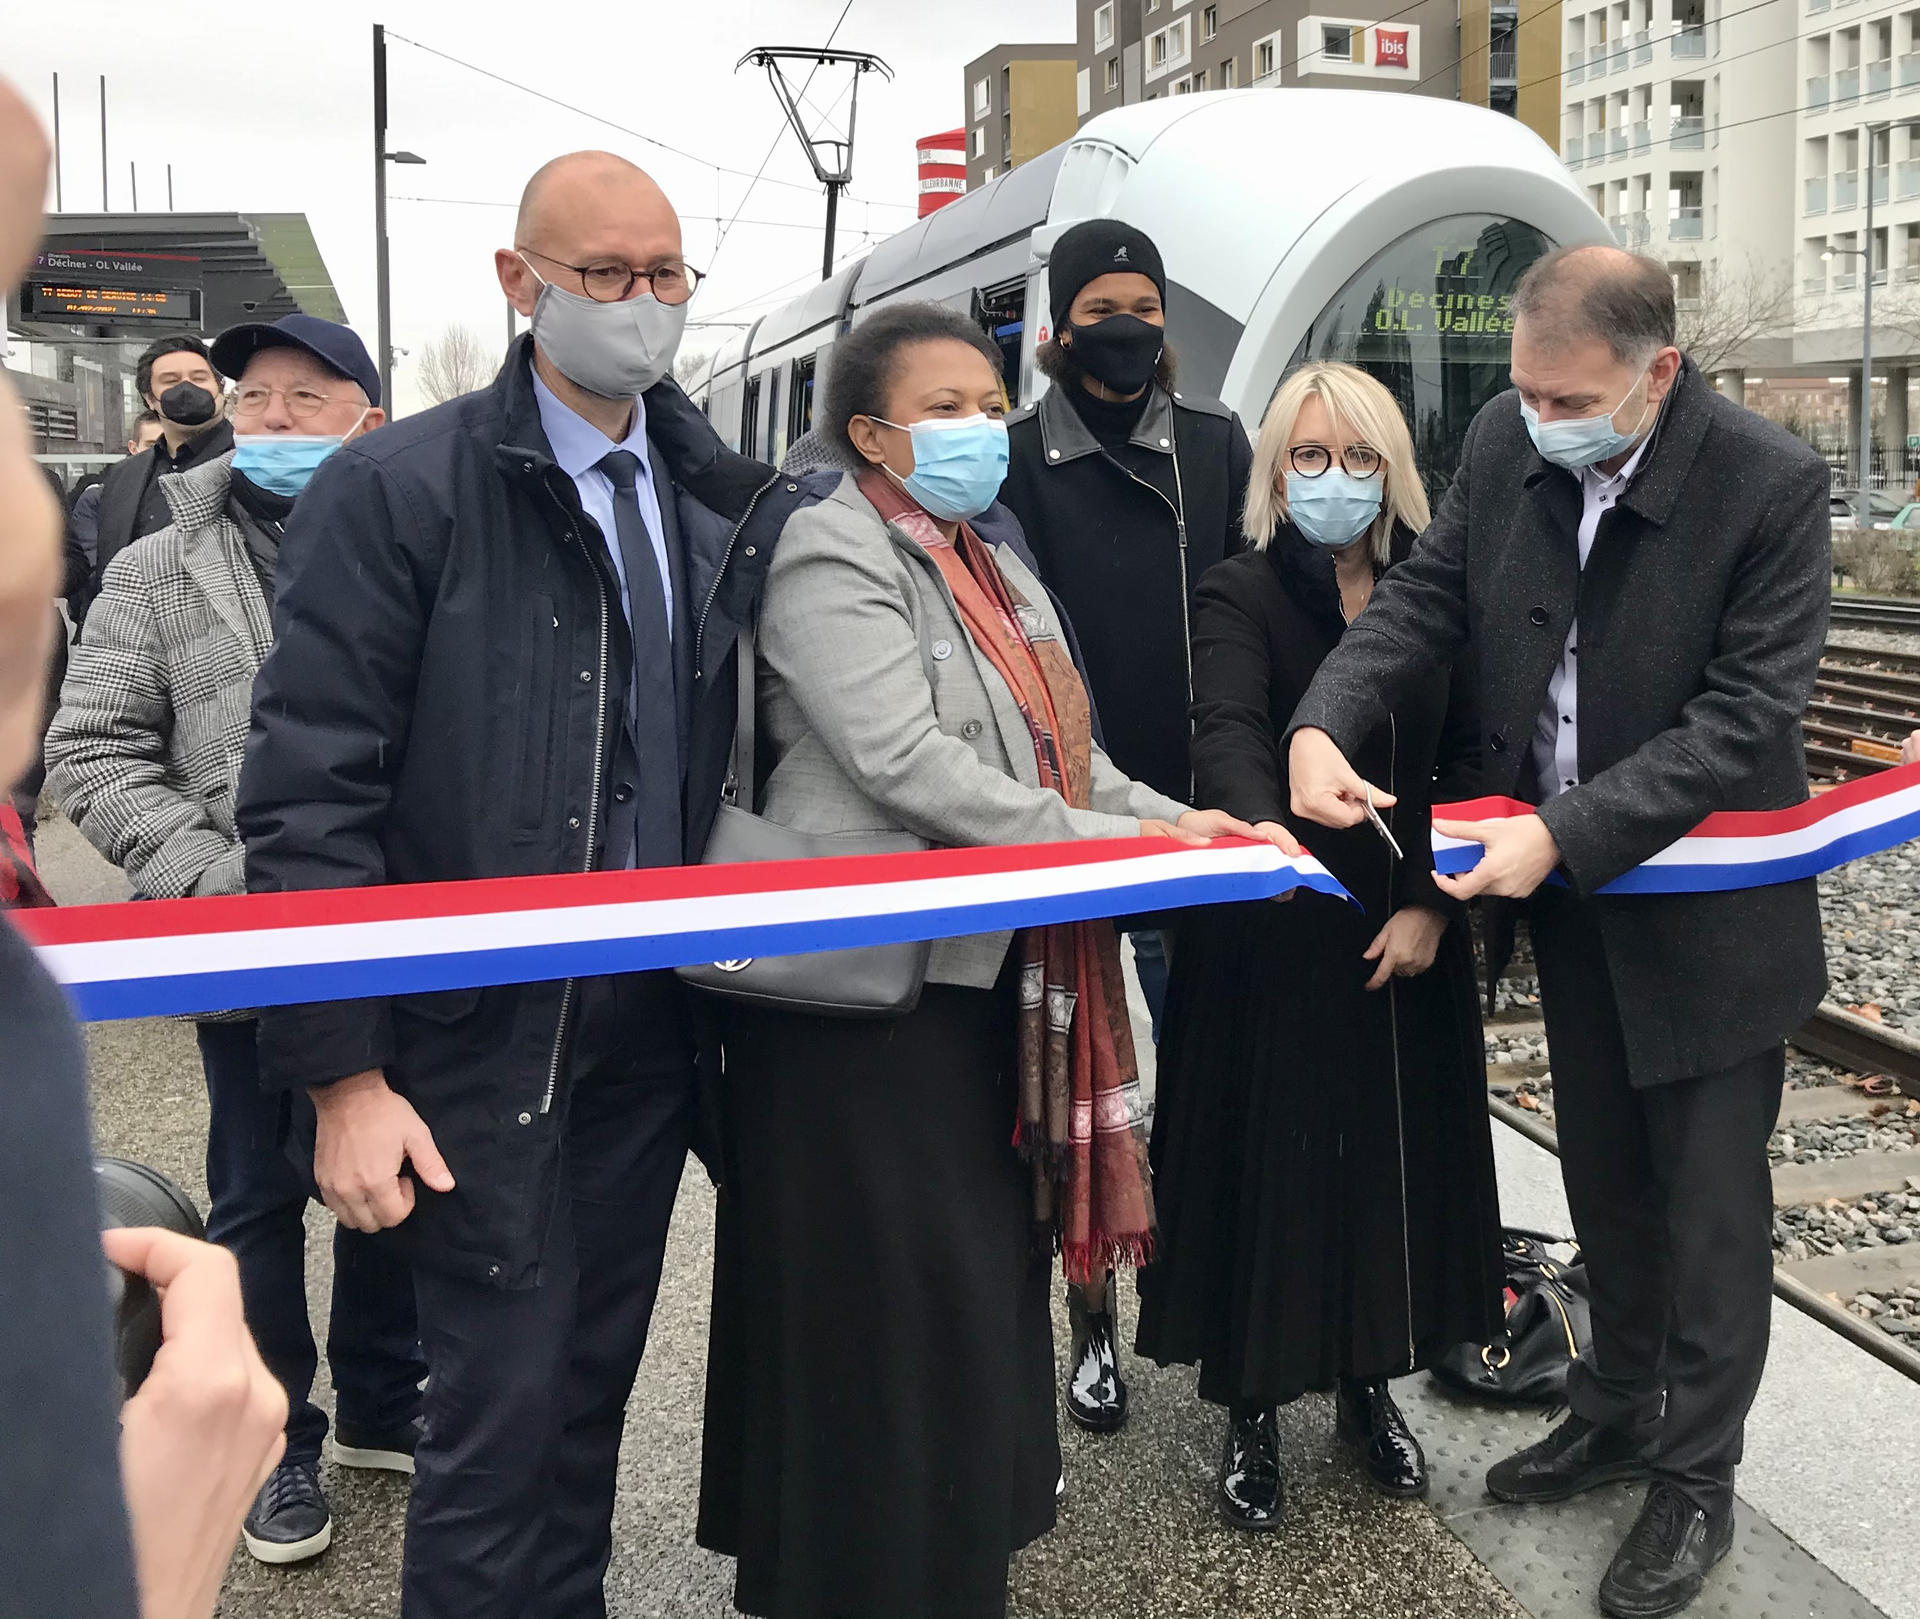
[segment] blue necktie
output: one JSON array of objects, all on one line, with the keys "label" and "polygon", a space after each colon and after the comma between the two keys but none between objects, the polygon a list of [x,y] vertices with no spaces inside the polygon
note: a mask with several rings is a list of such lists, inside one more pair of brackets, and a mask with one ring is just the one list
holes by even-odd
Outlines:
[{"label": "blue necktie", "polygon": [[[637,498],[638,457],[618,448],[604,456],[597,465],[613,484],[616,537],[625,574],[634,667],[624,716],[638,766],[632,801],[631,864],[638,866],[676,865],[683,860],[680,767],[673,650],[660,565]],[[623,806],[615,800],[608,844],[609,863],[616,863],[624,839],[615,835]]]}]

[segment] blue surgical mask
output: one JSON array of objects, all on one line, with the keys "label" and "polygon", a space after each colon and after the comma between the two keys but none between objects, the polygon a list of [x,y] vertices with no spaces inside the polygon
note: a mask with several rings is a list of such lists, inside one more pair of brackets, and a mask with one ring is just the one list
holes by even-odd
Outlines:
[{"label": "blue surgical mask", "polygon": [[291,498],[301,495],[318,466],[344,442],[345,435],[263,433],[259,434],[236,434],[232,471],[244,475],[251,483],[272,493]]},{"label": "blue surgical mask", "polygon": [[871,420],[909,432],[915,466],[904,479],[884,468],[931,516],[946,521],[965,521],[978,515],[992,504],[1006,477],[1009,461],[1009,441],[1004,421],[979,414],[964,418],[930,418],[905,427],[874,416]]},{"label": "blue surgical mask", "polygon": [[1377,518],[1382,507],[1383,483],[1382,477],[1357,478],[1336,465],[1315,478],[1288,471],[1286,478],[1288,516],[1296,528],[1314,545],[1331,550],[1342,549],[1357,540]]},{"label": "blue surgical mask", "polygon": [[1650,400],[1631,433],[1620,433],[1613,418],[1647,375],[1649,362],[1617,405],[1607,413],[1596,416],[1543,422],[1536,411],[1521,400],[1521,412],[1534,446],[1544,460],[1575,472],[1625,453],[1638,442],[1654,407]]}]

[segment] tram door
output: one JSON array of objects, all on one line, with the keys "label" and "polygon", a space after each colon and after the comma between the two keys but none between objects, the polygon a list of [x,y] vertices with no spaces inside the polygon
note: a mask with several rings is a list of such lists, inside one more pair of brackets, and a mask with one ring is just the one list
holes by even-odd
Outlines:
[{"label": "tram door", "polygon": [[1435,220],[1403,236],[1358,271],[1310,325],[1287,369],[1310,360],[1338,360],[1357,365],[1382,381],[1395,395],[1411,427],[1416,457],[1431,499],[1436,503],[1456,470],[1466,429],[1481,406],[1508,387],[1512,292],[1524,270],[1556,245],[1535,227],[1511,218],[1474,214]]},{"label": "tram door", "polygon": [[1023,278],[980,290],[974,296],[973,316],[1001,351],[1004,378],[1010,406],[1017,408],[1027,402],[1031,394],[1030,378],[1023,373],[1023,353],[1031,351],[1024,342],[1026,327],[1027,285]]}]

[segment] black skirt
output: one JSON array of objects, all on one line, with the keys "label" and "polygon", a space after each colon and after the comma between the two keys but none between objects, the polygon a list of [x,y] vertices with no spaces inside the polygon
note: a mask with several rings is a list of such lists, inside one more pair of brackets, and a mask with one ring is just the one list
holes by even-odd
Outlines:
[{"label": "black skirt", "polygon": [[776,1619],[1000,1619],[1010,1553],[1053,1528],[1060,1456],[1055,1425],[1048,1258],[1034,1251],[1029,1181],[1011,1146],[1016,1110],[1011,994],[930,984],[914,1014],[878,1023],[745,1011],[729,1027],[722,1119],[726,1179],[719,1200],[698,1543],[737,1558],[736,1607]]},{"label": "black skirt", "polygon": [[1290,903],[1213,907],[1186,912],[1175,935],[1152,1148],[1160,1232],[1155,1263],[1142,1274],[1138,1351],[1162,1364],[1198,1364],[1203,1399],[1279,1404],[1345,1376],[1373,1380],[1422,1368],[1453,1343],[1488,1339],[1499,1324],[1500,1284],[1498,1210],[1470,941],[1461,922],[1449,926],[1430,971],[1366,992],[1372,964],[1360,959],[1381,920],[1328,897],[1304,893]]}]

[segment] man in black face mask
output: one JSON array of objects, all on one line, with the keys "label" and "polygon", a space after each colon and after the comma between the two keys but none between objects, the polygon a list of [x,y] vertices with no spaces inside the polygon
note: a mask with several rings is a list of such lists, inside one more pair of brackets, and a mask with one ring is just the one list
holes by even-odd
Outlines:
[{"label": "man in black face mask", "polygon": [[204,343],[190,335],[178,335],[157,339],[139,358],[135,380],[140,395],[161,420],[161,436],[148,450],[132,455],[109,471],[100,488],[91,595],[97,594],[107,564],[133,541],[167,527],[173,519],[157,479],[163,474],[182,472],[233,450],[233,433],[223,410],[223,382]]},{"label": "man in black face mask", "polygon": [[[1175,389],[1173,353],[1166,341],[1166,278],[1158,248],[1142,231],[1116,219],[1091,219],[1060,235],[1048,258],[1052,333],[1043,332],[1036,363],[1055,385],[1037,403],[1008,418],[1011,465],[1000,499],[1020,518],[1046,584],[1062,604],[1078,638],[1108,752],[1120,769],[1183,802],[1191,790],[1188,711],[1192,696],[1188,612],[1192,590],[1207,569],[1244,545],[1240,527],[1251,462],[1250,440],[1238,417],[1221,402]],[[1072,1343],[1065,1409],[1076,1424],[1111,1433],[1125,1421],[1128,1393],[1117,1364],[1111,1277],[1086,1293],[1070,1288]],[[1157,1038],[1167,974],[1161,935],[1149,925],[1132,930],[1136,965]]]}]

